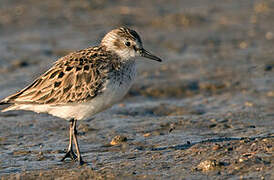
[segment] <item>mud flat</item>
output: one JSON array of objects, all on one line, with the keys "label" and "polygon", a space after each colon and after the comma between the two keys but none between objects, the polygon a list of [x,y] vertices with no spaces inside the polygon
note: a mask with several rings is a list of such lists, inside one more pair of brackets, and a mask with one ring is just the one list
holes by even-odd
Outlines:
[{"label": "mud flat", "polygon": [[274,179],[274,172],[274,129],[274,20],[274,1],[228,1],[222,2],[217,0],[179,1],[171,1],[167,4],[163,1],[152,2],[144,1],[117,1],[113,2],[101,1],[37,1],[31,0],[27,2],[2,0],[0,8],[0,99],[22,88],[44,71],[59,57],[71,51],[95,45],[108,30],[125,24],[132,27],[142,34],[144,46],[165,59],[162,64],[139,59],[139,75],[137,81],[123,102],[89,120],[79,123],[79,138],[84,158],[88,163],[81,168],[71,161],[59,162],[68,144],[67,134],[68,122],[45,114],[36,114],[29,112],[14,112],[0,113],[0,175],[2,179],[50,179],[54,178],[67,179],[168,179],[222,179],[227,178]]}]

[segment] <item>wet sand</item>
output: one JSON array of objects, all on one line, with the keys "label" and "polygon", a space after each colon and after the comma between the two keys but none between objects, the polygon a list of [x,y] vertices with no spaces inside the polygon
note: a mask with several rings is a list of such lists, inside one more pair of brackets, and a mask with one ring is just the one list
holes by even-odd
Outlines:
[{"label": "wet sand", "polygon": [[2,0],[0,7],[0,99],[26,86],[36,77],[49,68],[54,61],[69,52],[98,44],[103,35],[110,30],[122,25],[127,25],[138,31],[143,39],[144,47],[163,58],[165,62],[161,63],[138,59],[138,79],[122,102],[88,120],[79,123],[80,144],[84,160],[89,163],[81,167],[71,161],[59,162],[65,151],[68,141],[68,122],[48,115],[21,111],[0,113],[0,175],[2,179],[51,179],[55,178],[68,179],[179,179],[238,179],[242,178],[261,179],[274,179],[274,149],[274,112],[274,1],[234,1],[230,0],[222,2],[217,0],[179,1],[160,1],[154,2],[142,1],[63,1],[16,1]]}]

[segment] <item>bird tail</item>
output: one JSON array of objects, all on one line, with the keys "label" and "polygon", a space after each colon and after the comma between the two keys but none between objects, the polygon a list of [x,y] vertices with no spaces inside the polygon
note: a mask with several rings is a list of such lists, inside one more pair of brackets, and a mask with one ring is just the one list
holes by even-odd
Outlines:
[{"label": "bird tail", "polygon": [[[10,106],[8,105],[12,105],[4,100],[3,100],[1,101],[0,102],[0,110],[1,112],[5,112],[13,109],[12,108],[10,108],[14,106]],[[4,107],[3,108],[1,107],[3,104]],[[7,107],[8,106],[10,107]]]},{"label": "bird tail", "polygon": [[7,98],[0,100],[0,105],[5,105],[10,104],[9,99]]},{"label": "bird tail", "polygon": [[5,112],[14,110],[18,110],[18,107],[14,105],[10,105],[12,106],[7,107],[2,110],[1,111],[1,112]]},{"label": "bird tail", "polygon": [[5,105],[9,103],[7,103],[2,101],[1,100],[0,105]]}]

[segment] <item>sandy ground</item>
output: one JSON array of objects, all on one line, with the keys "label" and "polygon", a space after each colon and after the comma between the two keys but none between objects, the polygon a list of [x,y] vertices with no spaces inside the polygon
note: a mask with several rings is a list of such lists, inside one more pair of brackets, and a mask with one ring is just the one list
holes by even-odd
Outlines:
[{"label": "sandy ground", "polygon": [[[0,99],[22,88],[47,69],[58,58],[69,52],[98,44],[105,33],[112,29],[122,25],[130,26],[140,32],[145,47],[164,59],[164,63],[159,63],[138,59],[139,77],[123,102],[89,120],[79,123],[80,145],[86,165],[79,167],[76,163],[68,161],[64,162],[59,161],[64,154],[68,141],[68,122],[45,114],[38,114],[23,111],[0,113],[0,175],[2,179],[78,179],[221,179],[274,179],[274,120],[274,1],[250,0],[233,1],[205,0],[190,1],[185,0],[159,1],[89,1],[85,0],[73,1],[28,0],[24,1],[1,0],[0,5]],[[124,141],[111,146],[110,142],[117,136],[124,137]]]}]

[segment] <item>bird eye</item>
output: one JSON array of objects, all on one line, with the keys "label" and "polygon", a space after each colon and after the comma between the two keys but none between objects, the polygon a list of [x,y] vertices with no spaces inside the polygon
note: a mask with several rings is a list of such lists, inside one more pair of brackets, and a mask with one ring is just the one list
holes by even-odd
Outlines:
[{"label": "bird eye", "polygon": [[129,47],[131,44],[128,40],[126,43],[125,41],[125,45]]}]

